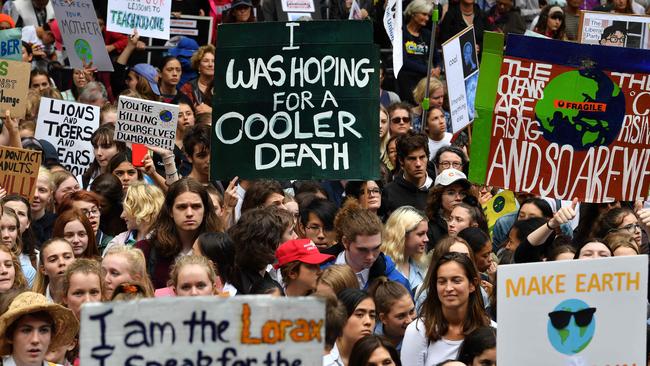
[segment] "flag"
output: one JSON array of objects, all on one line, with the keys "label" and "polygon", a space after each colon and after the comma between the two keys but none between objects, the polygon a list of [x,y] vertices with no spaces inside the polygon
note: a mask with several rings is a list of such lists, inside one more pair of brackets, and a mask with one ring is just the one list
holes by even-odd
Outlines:
[{"label": "flag", "polygon": [[402,50],[403,46],[402,33],[402,0],[388,0],[384,15],[383,21],[384,27],[390,40],[391,40],[393,51],[393,71],[396,78],[403,64],[403,55]]}]

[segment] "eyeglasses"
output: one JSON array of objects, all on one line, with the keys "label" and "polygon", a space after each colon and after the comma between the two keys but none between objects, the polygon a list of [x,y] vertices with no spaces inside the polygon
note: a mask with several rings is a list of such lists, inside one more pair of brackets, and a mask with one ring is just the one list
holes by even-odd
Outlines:
[{"label": "eyeglasses", "polygon": [[619,228],[611,229],[608,231],[611,232],[626,231],[631,234],[633,234],[638,230],[640,230],[641,226],[638,224],[629,224]]},{"label": "eyeglasses", "polygon": [[363,192],[368,195],[375,194],[379,195],[382,192],[381,189],[377,188],[371,188],[373,189],[368,189]]},{"label": "eyeglasses", "polygon": [[624,36],[620,37],[620,38],[615,36],[611,36],[607,38],[606,39],[611,43],[619,43],[623,44],[625,41],[626,37]]},{"label": "eyeglasses", "polygon": [[401,123],[405,123],[407,124],[411,122],[411,118],[409,117],[392,117],[391,120],[391,122],[397,124]]},{"label": "eyeglasses", "polygon": [[560,330],[566,328],[569,324],[571,318],[573,315],[576,325],[579,327],[584,327],[588,326],[591,322],[594,314],[596,312],[596,308],[587,308],[575,312],[560,310],[562,311],[554,311],[548,314],[550,319],[551,323],[555,329]]},{"label": "eyeglasses", "polygon": [[81,211],[85,216],[89,218],[92,217],[96,217],[100,215],[100,212],[98,208],[97,207],[93,207],[93,208],[89,210],[87,209],[82,209]]},{"label": "eyeglasses", "polygon": [[451,167],[455,169],[459,169],[462,167],[462,163],[458,162],[457,162],[444,161],[439,163],[439,166],[443,168],[444,169],[448,169]]}]

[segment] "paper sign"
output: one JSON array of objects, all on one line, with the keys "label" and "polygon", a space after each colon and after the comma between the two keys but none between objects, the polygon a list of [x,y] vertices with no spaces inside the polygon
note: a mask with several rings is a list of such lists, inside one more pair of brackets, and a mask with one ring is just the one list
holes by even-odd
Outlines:
[{"label": "paper sign", "polygon": [[75,176],[83,174],[94,158],[93,147],[91,141],[91,135],[99,127],[99,116],[100,108],[96,106],[61,100],[41,98],[35,137],[46,140],[56,147],[59,160],[63,166]]},{"label": "paper sign", "polygon": [[73,68],[82,69],[84,64],[89,65],[92,61],[92,66],[97,68],[100,71],[113,71],[112,62],[107,52],[101,30],[98,23],[92,0],[77,0],[73,1],[65,0],[51,0],[52,5],[56,16],[70,63]]},{"label": "paper sign", "polygon": [[31,201],[34,196],[34,186],[38,177],[39,167],[41,163],[42,153],[39,151],[14,148],[6,146],[0,146],[0,186],[7,191],[7,194],[18,194],[26,198]]},{"label": "paper sign", "polygon": [[513,192],[505,190],[499,193],[482,205],[488,224],[490,235],[492,235],[494,225],[499,218],[507,214],[517,210],[517,204]]},{"label": "paper sign", "polygon": [[403,41],[402,24],[403,20],[402,5],[402,1],[394,0],[387,0],[386,6],[383,18],[383,25],[392,46],[392,54],[393,74],[398,76],[403,64]]},{"label": "paper sign", "polygon": [[29,88],[31,66],[29,63],[7,60],[0,60],[0,116],[4,117],[6,109],[10,110],[13,118],[24,118],[27,106],[27,95]]},{"label": "paper sign", "polygon": [[596,366],[619,365],[646,365],[646,355],[648,258],[645,254],[635,256],[508,265],[500,265],[497,280],[497,317],[498,321],[497,344],[505,346],[497,347],[497,363],[504,366],[519,365],[535,366],[562,365],[583,365]]},{"label": "paper sign", "polygon": [[608,13],[587,11],[580,11],[580,25],[578,29],[578,42],[585,44],[594,44],[641,49],[650,49],[650,17],[637,15],[627,14]]},{"label": "paper sign", "polygon": [[107,30],[130,35],[136,28],[141,37],[149,37],[168,40],[170,36],[171,1],[167,0],[149,0],[145,1],[135,0],[109,0],[107,12]]},{"label": "paper sign", "polygon": [[179,108],[175,105],[124,96],[120,96],[118,103],[118,114],[114,137],[116,141],[121,141],[158,147],[168,150],[173,151],[174,149]]},{"label": "paper sign", "polygon": [[470,26],[443,44],[442,48],[443,52],[444,62],[446,70],[452,128],[452,132],[456,133],[464,128],[473,121],[475,114],[475,99],[478,82],[479,72],[478,58],[476,52],[476,45],[473,25]]},{"label": "paper sign", "polygon": [[281,0],[282,8],[283,12],[306,12],[310,13],[315,12],[314,1],[312,0]]},{"label": "paper sign", "polygon": [[267,296],[239,296],[226,299],[215,297],[173,297],[151,299],[129,302],[87,303],[82,306],[80,340],[80,363],[87,366],[134,365],[217,365],[322,366],[325,326],[324,321],[325,309],[323,301],[315,297],[293,298],[274,298]]},{"label": "paper sign", "polygon": [[22,33],[21,28],[10,28],[12,29],[0,30],[0,59],[7,59],[17,61],[22,61],[22,42],[21,44]]},{"label": "paper sign", "polygon": [[373,43],[371,22],[365,21],[347,21],[273,22],[220,25],[216,56],[213,110],[212,161],[220,163],[211,165],[211,179],[220,179],[235,176],[248,178],[299,179],[374,179],[379,177],[378,132],[375,109],[379,109],[378,49]]},{"label": "paper sign", "polygon": [[361,20],[362,18],[361,9],[358,2],[355,0],[353,0],[349,15],[349,20]]}]

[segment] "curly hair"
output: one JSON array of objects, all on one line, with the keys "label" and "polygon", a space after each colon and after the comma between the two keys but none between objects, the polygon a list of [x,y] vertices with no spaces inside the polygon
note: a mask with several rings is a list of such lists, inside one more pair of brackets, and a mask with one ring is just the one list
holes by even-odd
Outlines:
[{"label": "curly hair", "polygon": [[208,45],[201,46],[192,56],[190,61],[192,69],[193,69],[198,71],[201,60],[202,60],[206,53],[212,53],[214,56],[216,52],[215,46],[210,44],[206,44]]}]

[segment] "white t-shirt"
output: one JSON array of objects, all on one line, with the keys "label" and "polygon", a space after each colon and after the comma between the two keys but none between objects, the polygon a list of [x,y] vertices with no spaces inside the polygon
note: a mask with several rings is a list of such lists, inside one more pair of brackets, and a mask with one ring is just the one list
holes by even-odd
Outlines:
[{"label": "white t-shirt", "polygon": [[437,151],[441,148],[445,146],[450,146],[451,144],[451,140],[453,136],[450,132],[445,132],[443,139],[439,141],[435,141],[430,138],[428,138],[429,155],[429,160],[433,160]]}]

